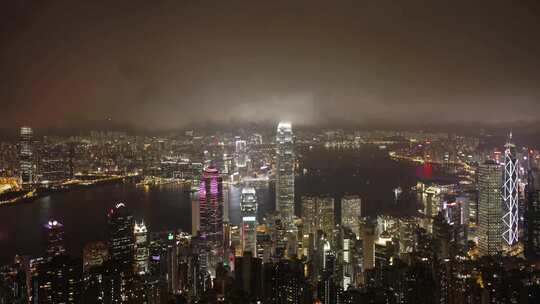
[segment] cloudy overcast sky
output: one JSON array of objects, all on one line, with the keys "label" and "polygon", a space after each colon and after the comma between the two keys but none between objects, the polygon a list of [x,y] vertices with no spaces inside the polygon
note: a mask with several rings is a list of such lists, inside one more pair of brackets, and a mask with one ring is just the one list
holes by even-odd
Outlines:
[{"label": "cloudy overcast sky", "polygon": [[20,0],[4,5],[0,13],[0,128],[28,124],[35,126],[70,126],[82,121],[111,118],[115,121],[151,128],[176,128],[195,122],[266,121],[289,119],[298,124],[385,121],[396,123],[427,122],[474,122],[491,123],[539,119],[540,113],[540,5],[532,1],[385,1],[119,1],[34,1]]}]

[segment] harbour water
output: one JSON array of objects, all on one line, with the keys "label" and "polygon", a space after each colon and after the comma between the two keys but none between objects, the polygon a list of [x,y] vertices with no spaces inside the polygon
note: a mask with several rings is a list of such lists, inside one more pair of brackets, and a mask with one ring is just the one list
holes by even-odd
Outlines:
[{"label": "harbour water", "polygon": [[[29,203],[0,207],[0,260],[11,259],[15,254],[30,255],[40,255],[44,249],[44,224],[52,218],[64,223],[67,250],[76,256],[80,256],[85,243],[92,241],[105,241],[107,237],[107,212],[116,202],[124,202],[132,212],[136,220],[144,220],[150,231],[181,229],[191,233],[191,198],[189,192],[179,185],[171,184],[159,186],[139,187],[132,183],[107,185],[52,194]],[[386,152],[373,147],[366,147],[356,150],[297,150],[299,162],[298,175],[295,183],[296,213],[300,214],[299,203],[302,195],[312,195],[329,194],[336,199],[336,220],[340,214],[339,201],[344,194],[359,194],[363,201],[363,215],[372,215],[383,213],[413,214],[418,208],[415,195],[408,191],[416,182],[416,169],[414,165],[391,160]],[[274,209],[273,183],[258,189],[259,209],[259,216]],[[232,224],[238,224],[240,220],[240,188],[231,186],[229,190],[230,217]],[[399,201],[395,202],[393,189],[399,186],[404,190]]]}]

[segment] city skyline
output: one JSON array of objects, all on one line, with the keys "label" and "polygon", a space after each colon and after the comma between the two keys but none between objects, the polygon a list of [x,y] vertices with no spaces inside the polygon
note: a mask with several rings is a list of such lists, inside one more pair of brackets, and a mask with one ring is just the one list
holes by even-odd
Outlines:
[{"label": "city skyline", "polygon": [[[0,143],[0,212],[14,218],[0,223],[0,245],[16,253],[11,263],[0,265],[0,300],[45,303],[89,301],[128,303],[198,303],[237,303],[237,298],[273,304],[318,303],[361,303],[382,287],[384,302],[417,303],[424,285],[434,284],[434,291],[425,295],[425,304],[456,299],[456,303],[475,303],[485,297],[502,301],[535,298],[538,287],[534,262],[538,257],[538,199],[536,175],[540,161],[540,149],[514,144],[512,134],[504,141],[480,132],[473,135],[417,131],[382,131],[330,129],[296,130],[291,122],[281,121],[273,129],[238,129],[234,132],[189,130],[169,136],[145,136],[116,131],[95,131],[77,137],[37,136],[29,125],[19,129],[19,144]],[[500,292],[483,287],[483,280],[490,281],[493,271],[506,282],[521,286],[518,292]],[[522,267],[518,273],[505,274],[496,267]],[[19,222],[26,207],[41,210]],[[24,248],[10,245],[20,238]],[[41,246],[34,241],[42,236],[46,242]],[[18,235],[18,225],[24,225],[25,233]],[[40,227],[27,224],[46,221]],[[74,213],[73,204],[82,210]]]},{"label": "city skyline", "polygon": [[0,24],[0,304],[435,304],[540,303],[540,62],[540,2],[531,0],[449,1],[408,0],[188,1],[56,1],[13,0],[2,4]]}]

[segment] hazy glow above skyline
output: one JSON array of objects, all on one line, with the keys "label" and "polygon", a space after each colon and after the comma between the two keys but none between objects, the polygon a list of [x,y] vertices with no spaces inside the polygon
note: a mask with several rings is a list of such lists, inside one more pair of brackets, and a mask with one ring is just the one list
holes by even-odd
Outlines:
[{"label": "hazy glow above skyline", "polygon": [[106,4],[65,1],[38,3],[15,1],[0,13],[0,78],[0,101],[3,113],[0,127],[28,124],[35,126],[75,126],[82,121],[111,118],[115,121],[152,129],[173,128],[203,121],[226,123],[233,121],[270,121],[289,120],[298,125],[339,122],[364,123],[374,121],[387,121],[396,123],[435,122],[470,122],[495,123],[522,120],[537,120],[539,116],[540,74],[539,5],[534,1],[454,1],[447,3],[428,1],[342,1],[335,3],[324,1],[276,1],[261,3],[239,0],[207,4],[190,1],[177,1],[158,4],[146,1],[121,1]]}]

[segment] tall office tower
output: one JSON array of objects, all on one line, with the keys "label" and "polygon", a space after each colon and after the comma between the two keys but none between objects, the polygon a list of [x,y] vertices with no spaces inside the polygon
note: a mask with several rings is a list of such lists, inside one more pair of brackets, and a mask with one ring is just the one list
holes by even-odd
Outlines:
[{"label": "tall office tower", "polygon": [[301,201],[301,217],[303,222],[302,229],[302,233],[307,236],[311,234],[315,236],[318,229],[317,204],[317,197],[307,196],[302,196]]},{"label": "tall office tower", "polygon": [[410,254],[414,251],[415,241],[415,232],[418,227],[419,220],[414,217],[405,217],[398,220],[399,228],[399,254],[402,259]]},{"label": "tall office tower", "polygon": [[439,214],[434,218],[433,225],[433,234],[434,242],[436,245],[438,256],[441,259],[445,259],[450,257],[450,249],[451,233],[452,227],[444,217],[443,212],[439,212]]},{"label": "tall office tower", "polygon": [[55,220],[50,220],[45,226],[47,233],[47,256],[51,257],[65,254],[66,250],[64,244],[64,229],[63,225],[59,222]]},{"label": "tall office tower", "polygon": [[349,285],[355,286],[356,282],[356,266],[358,262],[355,257],[355,245],[356,239],[359,235],[352,233],[351,229],[344,229],[341,235],[342,239],[342,271],[343,279],[342,286],[344,289],[348,289]]},{"label": "tall office tower", "polygon": [[279,122],[277,129],[276,144],[277,148],[276,177],[276,209],[280,214],[286,227],[293,226],[294,208],[294,182],[295,178],[294,173],[294,163],[295,161],[292,126],[290,122]]},{"label": "tall office tower", "polygon": [[[290,234],[285,227],[279,214],[275,214],[271,213],[265,217],[265,224],[267,228],[268,234],[271,240],[271,246],[270,257],[275,260],[281,259],[285,257],[290,253],[287,251],[289,243],[289,238],[288,240]],[[266,253],[263,254],[266,255]]]},{"label": "tall office tower", "polygon": [[321,197],[317,200],[318,214],[318,218],[320,226],[319,229],[323,231],[333,248],[335,247],[334,236],[335,220],[335,216],[334,199],[330,197]]},{"label": "tall office tower", "polygon": [[445,218],[448,223],[452,225],[468,225],[469,221],[469,211],[468,200],[464,197],[453,197],[452,199],[447,201],[443,202],[442,207],[442,211]]},{"label": "tall office tower", "polygon": [[302,206],[303,232],[305,234],[311,234],[315,235],[318,230],[322,230],[327,239],[332,243],[333,237],[333,231],[335,226],[334,219],[334,198],[325,196],[317,197],[302,196],[301,200]]},{"label": "tall office tower", "polygon": [[317,283],[316,291],[317,297],[322,303],[336,304],[341,303],[339,299],[342,289],[341,285],[342,283],[341,278],[337,272],[336,257],[335,252],[329,251],[324,253],[325,265],[324,271],[321,274],[320,278]]},{"label": "tall office tower", "polygon": [[149,253],[147,233],[147,229],[143,221],[142,220],[140,224],[135,222],[134,228],[134,232],[133,230],[135,241],[135,256],[134,269],[136,274],[143,275],[149,272]]},{"label": "tall office tower", "polygon": [[362,245],[362,250],[363,260],[362,269],[364,272],[371,269],[375,268],[375,242],[377,233],[376,232],[376,222],[368,218],[362,219],[361,225],[362,233],[361,237],[363,246]]},{"label": "tall office tower", "polygon": [[174,235],[170,234],[169,241],[167,245],[167,283],[168,287],[167,291],[172,294],[177,294],[180,292],[179,287],[179,277],[178,279],[179,270],[178,272],[179,267],[178,258],[179,244],[174,240]]},{"label": "tall office tower", "polygon": [[24,126],[20,128],[20,142],[19,153],[20,171],[20,175],[21,185],[25,186],[32,183],[34,178],[33,173],[33,147],[32,149],[33,132],[32,128]]},{"label": "tall office tower", "polygon": [[481,255],[493,255],[502,251],[503,237],[502,239],[503,228],[502,217],[503,213],[501,193],[502,173],[501,167],[495,161],[488,161],[478,167],[478,189],[479,193],[478,208],[478,231],[477,229],[479,251]]},{"label": "tall office tower", "polygon": [[236,137],[235,142],[235,153],[236,167],[239,168],[245,168],[247,165],[247,144],[245,140],[241,140],[241,138],[240,137]]},{"label": "tall office tower", "polygon": [[527,202],[525,214],[525,228],[524,253],[526,258],[530,260],[536,260],[540,259],[540,170],[536,168],[529,169],[528,182],[526,189],[527,197]]},{"label": "tall office tower", "polygon": [[134,259],[134,233],[133,235],[134,224],[132,215],[128,211],[124,203],[117,203],[114,208],[110,209],[108,216],[109,248],[109,253],[112,261],[118,264],[122,271],[129,271],[132,267]]},{"label": "tall office tower", "polygon": [[519,200],[518,177],[519,168],[516,153],[516,147],[512,142],[512,135],[510,132],[509,140],[505,146],[504,165],[504,176],[502,193],[504,204],[504,210],[503,221],[504,225],[503,230],[503,235],[506,245],[511,246],[517,243],[519,234]]},{"label": "tall office tower", "polygon": [[242,228],[241,232],[242,236],[242,250],[244,256],[247,252],[251,252],[252,256],[256,255],[257,241],[257,203],[256,190],[250,186],[246,188],[242,189],[241,202]]},{"label": "tall office tower", "polygon": [[344,196],[341,201],[341,224],[343,227],[347,227],[351,229],[353,233],[355,233],[358,238],[360,233],[359,229],[360,225],[359,224],[359,220],[361,216],[361,200],[359,196],[354,195],[352,196]]},{"label": "tall office tower", "polygon": [[443,203],[442,212],[448,224],[450,224],[452,229],[452,235],[453,241],[455,241],[457,245],[464,246],[466,245],[468,238],[469,215],[469,211],[468,200],[464,195],[459,197],[455,197],[455,200],[451,200]]},{"label": "tall office tower", "polygon": [[199,187],[200,234],[204,241],[206,249],[208,253],[208,269],[214,274],[216,264],[221,262],[223,258],[224,241],[223,208],[223,183],[218,170],[210,165],[203,173]]}]

